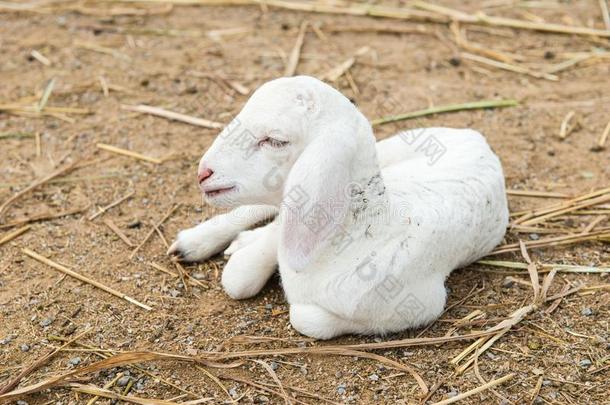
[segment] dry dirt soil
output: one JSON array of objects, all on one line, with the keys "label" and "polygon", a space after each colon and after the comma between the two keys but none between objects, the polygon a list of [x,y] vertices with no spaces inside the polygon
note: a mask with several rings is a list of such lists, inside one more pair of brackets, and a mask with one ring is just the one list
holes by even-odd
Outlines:
[{"label": "dry dirt soil", "polygon": [[[583,62],[558,73],[557,82],[503,70],[464,59],[448,25],[357,16],[317,14],[251,6],[193,6],[63,1],[45,9],[18,12],[0,6],[0,135],[0,201],[4,201],[31,183],[76,160],[81,165],[17,199],[0,218],[0,226],[31,217],[81,209],[79,213],[32,223],[29,231],[0,247],[0,382],[7,381],[62,342],[89,329],[77,342],[71,345],[22,381],[23,386],[98,361],[107,350],[168,352],[198,356],[207,351],[336,345],[471,333],[491,327],[531,300],[529,277],[524,271],[475,264],[454,272],[447,281],[449,310],[429,328],[380,337],[348,336],[328,342],[309,342],[292,329],[277,275],[257,297],[243,301],[229,300],[219,285],[224,257],[184,267],[199,283],[186,290],[180,279],[150,266],[152,262],[175,273],[162,238],[155,232],[132,259],[131,248],[103,222],[109,219],[137,246],[176,202],[182,204],[158,229],[169,243],[177,232],[215,214],[202,204],[195,178],[197,161],[219,131],[125,110],[122,105],[148,104],[226,124],[248,99],[227,82],[235,81],[252,91],[265,81],[281,76],[303,20],[315,25],[324,36],[308,29],[296,73],[320,76],[367,45],[371,51],[359,57],[353,67],[334,84],[371,118],[453,103],[502,98],[520,100],[517,107],[442,114],[376,127],[378,139],[412,126],[472,127],[484,133],[504,165],[507,188],[546,191],[575,195],[610,186],[609,151],[592,151],[610,117],[610,65],[608,57]],[[554,295],[567,285],[599,286],[565,297],[551,313],[545,304],[531,313],[478,359],[479,376],[487,382],[515,372],[509,381],[466,399],[463,403],[609,403],[610,294],[606,274],[558,274],[550,290]],[[296,355],[261,356],[275,371],[291,397],[306,403],[378,403],[421,403],[421,391],[413,377],[376,360],[345,356]],[[237,400],[242,403],[283,402],[281,397],[243,381],[276,384],[263,365],[243,358],[240,366],[226,369],[169,361],[114,368],[87,375],[82,382],[102,387],[119,372],[130,374],[111,389],[140,397],[185,401],[208,397],[211,404]],[[609,49],[609,39],[465,25],[469,41],[516,58],[516,62],[538,72],[571,58],[570,53]],[[376,350],[377,354],[413,367],[433,391],[429,403],[449,398],[482,385],[473,368],[459,375],[449,361],[470,344],[468,340],[437,345]],[[482,10],[493,15],[603,28],[598,0],[551,1],[537,2],[442,2],[470,13]],[[608,266],[609,244],[586,242],[571,246],[529,250],[534,262]],[[24,247],[152,306],[149,312],[25,256]],[[54,388],[21,399],[30,403],[85,403],[92,397],[67,388]],[[91,111],[45,109],[42,114],[7,108],[6,104],[36,105],[52,77],[56,81],[46,107],[71,107]],[[157,164],[117,155],[95,147],[102,142],[163,160]],[[512,212],[551,204],[553,199],[508,196]],[[559,218],[552,226],[580,228],[597,218],[594,214]],[[87,217],[133,190],[134,196],[92,221]],[[484,313],[482,320],[455,326],[455,321],[478,309]],[[566,140],[558,139],[561,123],[570,111],[574,111]],[[525,262],[517,252],[491,258]],[[420,32],[396,34],[381,31],[398,27]],[[265,337],[256,341],[229,339],[242,335]],[[525,241],[549,235],[519,234]],[[203,369],[218,377],[228,394]],[[2,227],[0,238],[16,228]],[[517,241],[517,234],[510,233],[507,242]],[[320,396],[311,397],[287,386]],[[358,26],[363,32],[344,31]],[[511,282],[508,275],[525,282]]]}]

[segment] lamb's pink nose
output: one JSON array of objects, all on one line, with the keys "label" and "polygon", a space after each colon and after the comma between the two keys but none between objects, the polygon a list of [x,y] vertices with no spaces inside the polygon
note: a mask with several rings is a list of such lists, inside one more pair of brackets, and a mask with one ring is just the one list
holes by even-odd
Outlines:
[{"label": "lamb's pink nose", "polygon": [[199,172],[198,175],[198,181],[200,184],[208,178],[214,173],[211,169],[207,168],[205,168]]}]

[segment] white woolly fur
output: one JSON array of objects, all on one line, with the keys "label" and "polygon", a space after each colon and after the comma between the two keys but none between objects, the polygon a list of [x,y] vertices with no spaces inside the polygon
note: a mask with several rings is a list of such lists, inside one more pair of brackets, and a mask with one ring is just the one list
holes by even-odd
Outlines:
[{"label": "white woolly fur", "polygon": [[[231,255],[222,275],[223,288],[232,298],[241,299],[256,295],[278,266],[284,291],[290,307],[290,322],[295,329],[308,336],[325,339],[344,334],[383,334],[421,326],[433,321],[442,313],[446,300],[445,280],[452,270],[466,265],[489,253],[503,238],[508,221],[508,213],[502,165],[481,134],[471,129],[430,128],[410,130],[376,143],[370,123],[347,98],[327,84],[310,77],[300,76],[269,81],[257,90],[234,120],[218,137],[202,158],[199,169],[202,190],[209,204],[233,210],[180,233],[169,251],[189,261],[204,260],[229,246],[225,253]],[[263,227],[248,230],[268,218],[275,218]]]}]

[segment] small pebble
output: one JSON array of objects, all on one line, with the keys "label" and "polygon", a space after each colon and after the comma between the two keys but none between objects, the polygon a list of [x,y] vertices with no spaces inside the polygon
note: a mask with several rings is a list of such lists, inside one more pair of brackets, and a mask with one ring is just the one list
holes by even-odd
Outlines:
[{"label": "small pebble", "polygon": [[145,381],[144,379],[140,379],[136,384],[136,390],[139,391],[143,391],[145,387]]},{"label": "small pebble", "polygon": [[279,368],[279,364],[276,362],[272,361],[270,364],[271,369],[275,371]]},{"label": "small pebble", "polygon": [[451,391],[447,393],[447,395],[449,398],[454,397],[458,395],[458,392],[455,390],[451,390]]},{"label": "small pebble", "polygon": [[26,352],[28,352],[30,350],[30,346],[26,344],[22,344],[20,347],[21,351]]},{"label": "small pebble", "polygon": [[449,62],[452,66],[456,67],[460,65],[461,64],[461,60],[457,57],[453,57],[449,59]]},{"label": "small pebble", "polygon": [[81,358],[79,357],[74,357],[69,360],[69,364],[73,366],[76,366],[81,363]]},{"label": "small pebble", "polygon": [[45,318],[39,322],[39,325],[42,327],[46,327],[52,324],[54,320],[53,318]]},{"label": "small pebble", "polygon": [[230,396],[234,398],[238,396],[238,395],[237,391],[235,387],[231,387],[228,391],[230,395]]},{"label": "small pebble", "polygon": [[18,405],[28,405],[28,402],[21,400],[19,400],[15,403]]},{"label": "small pebble", "polygon": [[587,368],[591,366],[592,364],[591,360],[587,359],[584,359],[579,362],[579,366],[582,368]]},{"label": "small pebble", "polygon": [[263,395],[259,395],[256,399],[255,402],[258,403],[267,403],[269,402],[269,398],[267,396]]},{"label": "small pebble", "polygon": [[582,315],[585,316],[589,316],[593,315],[593,312],[591,308],[584,308],[581,312]]},{"label": "small pebble", "polygon": [[541,237],[536,233],[531,233],[530,235],[529,233],[529,238],[532,240],[537,240]]},{"label": "small pebble", "polygon": [[368,377],[369,379],[369,380],[373,381],[377,381],[379,380],[379,376],[376,374],[372,374]]},{"label": "small pebble", "polygon": [[340,395],[344,395],[346,392],[346,384],[344,383],[342,383],[338,385],[336,392]]},{"label": "small pebble", "polygon": [[120,378],[119,379],[116,384],[119,386],[123,387],[127,385],[131,379],[130,376],[125,375]]},{"label": "small pebble", "polygon": [[505,277],[502,283],[502,287],[505,288],[510,288],[514,286],[515,284],[514,280],[513,279],[509,277]]}]

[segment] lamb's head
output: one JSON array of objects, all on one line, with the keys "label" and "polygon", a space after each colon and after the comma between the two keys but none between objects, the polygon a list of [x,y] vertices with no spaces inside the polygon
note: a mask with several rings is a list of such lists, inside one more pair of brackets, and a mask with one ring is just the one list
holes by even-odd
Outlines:
[{"label": "lamb's head", "polygon": [[208,203],[221,207],[233,207],[245,204],[259,204],[280,205],[283,188],[291,168],[309,142],[313,133],[312,128],[320,118],[322,94],[332,88],[311,77],[298,77],[277,79],[266,83],[256,90],[238,115],[218,136],[210,148],[202,157],[199,165],[198,178],[201,189]]}]

